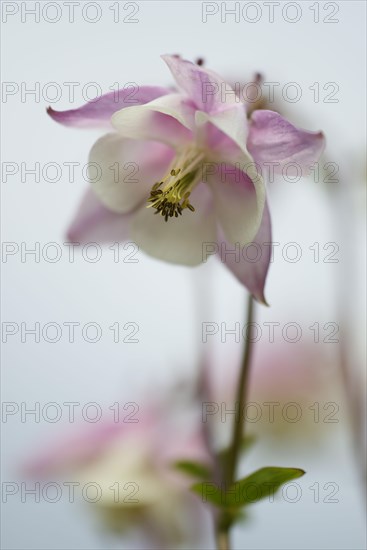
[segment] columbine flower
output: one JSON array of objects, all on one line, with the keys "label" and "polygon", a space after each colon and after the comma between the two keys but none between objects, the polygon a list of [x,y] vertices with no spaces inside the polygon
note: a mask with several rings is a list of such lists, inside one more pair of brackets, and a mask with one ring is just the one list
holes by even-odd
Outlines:
[{"label": "columbine flower", "polygon": [[[305,439],[311,437],[325,438],[323,427],[329,425],[321,420],[322,416],[331,415],[337,409],[332,406],[340,389],[340,380],[337,375],[339,366],[324,344],[316,345],[309,339],[305,338],[298,342],[276,339],[271,342],[260,342],[256,347],[251,378],[251,399],[243,411],[243,421],[256,424],[256,439],[263,434],[275,439],[271,445],[283,445],[285,436]],[[235,410],[235,393],[238,381],[239,365],[238,349],[234,346],[226,354],[226,369],[218,362],[214,345],[205,364],[206,398],[203,402],[203,416],[210,424],[217,448],[223,448],[229,445],[231,416],[223,418],[220,410]],[[328,412],[323,411],[320,403],[330,405]]]},{"label": "columbine flower", "polygon": [[[322,134],[297,129],[278,114],[267,110],[254,111],[247,120],[246,107],[223,79],[214,73],[175,56],[163,56],[177,84],[177,90],[143,86],[132,95],[128,87],[117,95],[111,93],[78,109],[64,112],[47,111],[57,122],[73,126],[106,126],[115,130],[99,139],[90,150],[90,162],[99,164],[102,176],[92,183],[93,194],[88,194],[69,233],[71,239],[81,241],[98,226],[102,229],[103,238],[133,240],[148,254],[169,262],[193,266],[205,261],[208,253],[220,252],[227,266],[258,300],[265,301],[263,291],[270,258],[270,248],[271,230],[264,183],[259,168],[265,163],[275,163],[275,172],[280,172],[287,162],[297,162],[305,174],[319,157],[325,144]],[[263,249],[258,262],[246,261],[246,254],[224,254],[236,246],[241,250],[252,241]],[[129,180],[123,167],[136,165],[138,169]],[[132,99],[139,104],[131,105]]]},{"label": "columbine flower", "polygon": [[195,430],[187,415],[183,418],[165,404],[160,409],[156,404],[139,410],[138,423],[104,421],[87,427],[64,439],[29,461],[26,468],[28,475],[38,479],[58,478],[66,474],[81,490],[92,483],[99,491],[98,498],[93,506],[107,530],[126,536],[139,532],[144,536],[144,548],[173,548],[184,542],[195,546],[209,532],[210,518],[208,511],[188,489],[194,480],[180,473],[173,465],[179,460],[191,460],[210,463],[210,459],[202,433]]}]

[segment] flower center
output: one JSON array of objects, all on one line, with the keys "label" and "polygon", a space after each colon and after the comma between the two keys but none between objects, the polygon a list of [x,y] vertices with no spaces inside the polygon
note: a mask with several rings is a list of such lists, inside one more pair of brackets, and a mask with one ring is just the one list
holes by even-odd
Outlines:
[{"label": "flower center", "polygon": [[148,207],[152,207],[156,209],[155,215],[159,213],[164,217],[166,222],[170,218],[182,215],[182,211],[187,208],[194,213],[195,207],[188,201],[192,190],[200,179],[201,173],[201,165],[205,154],[197,149],[189,148],[178,154],[171,165],[167,175],[161,181],[154,184],[151,190]]}]

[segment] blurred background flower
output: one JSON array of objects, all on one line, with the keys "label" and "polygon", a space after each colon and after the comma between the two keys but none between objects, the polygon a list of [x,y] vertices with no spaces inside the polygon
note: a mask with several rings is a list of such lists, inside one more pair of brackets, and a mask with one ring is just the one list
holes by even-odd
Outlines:
[{"label": "blurred background flower", "polygon": [[161,395],[161,403],[155,402],[146,395],[143,400],[144,405],[132,418],[131,414],[123,420],[76,428],[71,434],[62,436],[31,458],[24,468],[28,477],[42,481],[62,479],[85,488],[90,486],[91,500],[86,497],[99,525],[106,533],[114,532],[126,549],[135,537],[146,548],[184,548],[186,544],[195,547],[210,540],[210,512],[188,489],[195,479],[182,474],[176,467],[177,462],[185,461],[206,463],[209,467],[212,461],[197,413],[197,405],[186,401],[184,410],[182,389],[176,389],[168,396]]}]

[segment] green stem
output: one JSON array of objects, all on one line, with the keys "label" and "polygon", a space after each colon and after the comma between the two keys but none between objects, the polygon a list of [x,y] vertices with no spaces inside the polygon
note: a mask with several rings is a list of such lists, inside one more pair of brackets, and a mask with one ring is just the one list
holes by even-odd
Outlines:
[{"label": "green stem", "polygon": [[235,482],[237,465],[244,436],[244,425],[242,421],[242,415],[246,402],[248,386],[248,377],[249,373],[252,348],[252,328],[254,303],[251,295],[249,294],[247,308],[247,318],[246,322],[247,330],[242,363],[237,388],[237,393],[235,402],[236,412],[233,426],[232,439],[228,461],[227,480],[227,488]]},{"label": "green stem", "polygon": [[[246,402],[248,387],[248,379],[250,368],[252,345],[252,335],[253,331],[252,326],[253,318],[254,302],[251,294],[249,295],[247,305],[247,320],[246,318],[247,330],[242,363],[237,388],[235,403],[236,413],[234,419],[232,435],[225,479],[225,485],[227,489],[236,481],[236,474],[242,443],[244,436],[244,425],[242,421],[242,415]],[[230,522],[225,522],[225,526],[217,533],[217,546],[218,550],[230,550],[229,533],[231,527]]]},{"label": "green stem", "polygon": [[219,531],[216,536],[216,540],[217,550],[230,550],[229,533],[223,531]]}]

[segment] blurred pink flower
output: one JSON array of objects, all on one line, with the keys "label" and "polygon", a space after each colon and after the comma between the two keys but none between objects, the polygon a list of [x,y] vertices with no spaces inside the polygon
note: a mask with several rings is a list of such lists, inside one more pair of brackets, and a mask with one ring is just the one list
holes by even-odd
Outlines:
[{"label": "blurred pink flower", "polygon": [[[337,424],[341,416],[340,411],[343,403],[341,382],[335,348],[331,349],[329,344],[317,343],[306,341],[294,343],[279,341],[271,343],[256,343],[254,347],[253,364],[250,378],[247,404],[241,415],[247,423],[249,433],[272,438],[276,436],[308,438],[324,438],[330,434],[330,424]],[[233,350],[233,355],[229,358],[226,370],[214,357],[209,360],[206,370],[208,405],[203,408],[218,442],[216,446],[220,448],[229,444],[229,427],[233,421],[234,399],[239,370],[240,359]],[[284,440],[280,437],[272,443],[284,445]]]},{"label": "blurred pink flower", "polygon": [[174,469],[174,463],[181,460],[198,461],[210,464],[210,459],[203,434],[191,428],[191,423],[179,417],[173,420],[172,411],[152,407],[139,412],[137,423],[119,423],[107,422],[91,425],[75,434],[64,439],[29,461],[25,468],[28,476],[46,478],[56,474],[60,477],[68,474],[82,486],[88,483],[98,484],[101,497],[94,505],[108,529],[128,535],[134,529],[144,535],[147,546],[172,549],[183,542],[195,544],[206,536],[205,521],[209,530],[209,513],[188,488],[194,480]]},{"label": "blurred pink flower", "polygon": [[[252,112],[248,122],[245,103],[241,102],[227,82],[213,72],[175,56],[165,55],[164,59],[176,81],[177,89],[145,86],[133,91],[129,88],[108,94],[77,109],[61,112],[49,108],[48,112],[54,120],[68,126],[114,128],[115,132],[106,134],[96,142],[90,151],[90,162],[99,167],[102,175],[92,181],[93,192],[88,192],[69,231],[69,238],[74,241],[85,241],[100,228],[102,240],[132,240],[148,254],[168,262],[194,266],[206,260],[208,255],[236,245],[243,247],[252,242],[263,248],[260,261],[252,262],[242,257],[234,259],[232,254],[225,254],[224,263],[259,301],[265,302],[264,287],[270,259],[271,227],[264,182],[259,169],[265,162],[276,163],[275,171],[281,171],[286,162],[297,162],[305,174],[319,157],[324,147],[324,135],[298,129],[275,112],[262,110]],[[126,181],[125,167],[137,167],[130,181]],[[167,227],[160,216],[153,216],[152,209],[166,220],[173,219]]]}]

